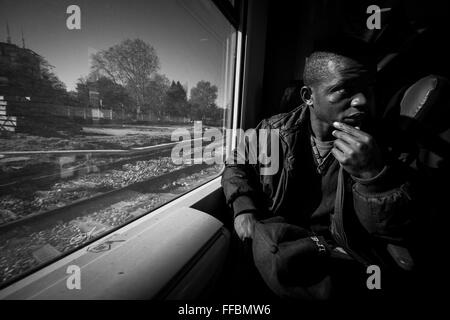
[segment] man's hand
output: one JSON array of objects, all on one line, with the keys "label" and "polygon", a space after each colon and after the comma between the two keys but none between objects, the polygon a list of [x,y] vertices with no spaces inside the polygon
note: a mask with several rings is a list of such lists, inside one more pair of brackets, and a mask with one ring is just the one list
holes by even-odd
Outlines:
[{"label": "man's hand", "polygon": [[345,170],[353,176],[363,179],[369,179],[374,177],[380,173],[384,166],[381,157],[381,153],[379,148],[371,135],[364,132],[359,129],[343,123],[338,122],[334,122],[333,126],[338,130],[334,130],[332,134],[336,138],[333,149],[331,151],[335,157],[341,164]]},{"label": "man's hand", "polygon": [[256,220],[253,214],[251,213],[245,213],[237,216],[234,220],[234,227],[237,234],[239,238],[243,241],[247,238],[252,238],[254,229],[254,224],[255,226]]}]

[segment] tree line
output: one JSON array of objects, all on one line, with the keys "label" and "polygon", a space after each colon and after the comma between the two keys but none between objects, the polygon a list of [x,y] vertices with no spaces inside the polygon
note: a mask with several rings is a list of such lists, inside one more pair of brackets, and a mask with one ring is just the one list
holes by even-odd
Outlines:
[{"label": "tree line", "polygon": [[160,62],[155,49],[149,44],[140,39],[127,39],[109,48],[98,52],[92,55],[91,71],[88,77],[79,79],[77,86],[77,92],[79,100],[86,101],[88,97],[88,91],[93,89],[97,91],[104,105],[118,112],[125,112],[139,120],[149,118],[145,116],[151,115],[156,119],[162,119],[167,116],[188,118],[192,120],[218,120],[222,118],[223,110],[216,105],[218,88],[207,81],[200,81],[190,90],[190,96],[188,100],[187,89],[178,81],[170,81],[165,75],[160,73]]},{"label": "tree line", "polygon": [[15,65],[16,70],[9,70],[10,86],[15,88],[15,93],[19,95],[45,97],[49,102],[60,103],[75,106],[86,106],[90,104],[90,92],[97,92],[103,108],[113,110],[119,114],[125,114],[132,120],[161,119],[168,117],[180,117],[195,120],[202,120],[219,121],[223,116],[223,109],[217,106],[218,88],[208,81],[200,81],[191,89],[189,99],[187,89],[179,81],[169,80],[164,74],[160,73],[160,62],[155,49],[149,44],[140,39],[126,39],[120,43],[99,51],[91,56],[91,69],[88,75],[78,79],[75,91],[67,91],[65,86],[53,72],[53,67],[43,58],[39,56],[41,66],[39,75],[31,66],[33,62],[27,60],[27,55],[23,56],[21,63]]}]

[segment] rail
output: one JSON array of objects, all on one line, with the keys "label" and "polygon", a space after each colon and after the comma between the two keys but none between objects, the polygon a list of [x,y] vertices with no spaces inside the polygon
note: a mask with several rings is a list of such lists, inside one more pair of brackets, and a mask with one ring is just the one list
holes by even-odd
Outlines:
[{"label": "rail", "polygon": [[138,147],[127,149],[113,149],[91,150],[47,150],[25,151],[0,151],[0,156],[18,156],[41,155],[72,155],[95,154],[104,154],[106,155],[111,154],[132,155],[151,152],[169,148],[181,143],[196,142],[194,141],[202,140],[203,142],[203,138],[198,138],[196,139],[186,140],[167,143],[152,146],[142,147]]}]

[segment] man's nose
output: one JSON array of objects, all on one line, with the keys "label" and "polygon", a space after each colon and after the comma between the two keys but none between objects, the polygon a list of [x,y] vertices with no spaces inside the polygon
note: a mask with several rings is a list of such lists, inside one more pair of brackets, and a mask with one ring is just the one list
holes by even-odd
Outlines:
[{"label": "man's nose", "polygon": [[366,96],[362,93],[356,93],[352,98],[351,102],[351,106],[360,109],[362,109],[367,107],[367,100]]}]

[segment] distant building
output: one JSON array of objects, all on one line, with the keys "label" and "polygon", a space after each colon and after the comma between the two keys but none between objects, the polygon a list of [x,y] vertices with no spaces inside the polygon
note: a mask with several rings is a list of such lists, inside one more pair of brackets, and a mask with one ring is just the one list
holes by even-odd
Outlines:
[{"label": "distant building", "polygon": [[6,95],[11,94],[12,88],[9,87],[10,80],[9,75],[16,70],[26,70],[27,74],[32,74],[36,78],[41,78],[41,58],[38,54],[31,50],[26,48],[21,48],[13,43],[0,42],[0,93]]},{"label": "distant building", "polygon": [[28,61],[32,62],[31,67],[35,69],[38,73],[40,71],[40,67],[41,57],[36,53],[30,49],[25,48],[21,48],[14,44],[10,43],[0,42],[0,63],[9,65],[13,67],[17,67],[23,63],[23,58],[27,58]]},{"label": "distant building", "polygon": [[99,108],[101,107],[101,103],[99,92],[94,90],[89,89],[89,106],[93,108]]},{"label": "distant building", "polygon": [[8,36],[6,42],[0,42],[0,132],[8,131],[15,133],[21,120],[23,123],[23,117],[18,116],[17,105],[30,100],[30,97],[20,95],[12,83],[11,76],[16,76],[21,73],[31,74],[35,79],[41,79],[41,64],[42,58],[36,53],[30,49],[26,49],[24,39],[22,39],[22,48],[12,43],[9,34],[9,29],[7,25]]}]

